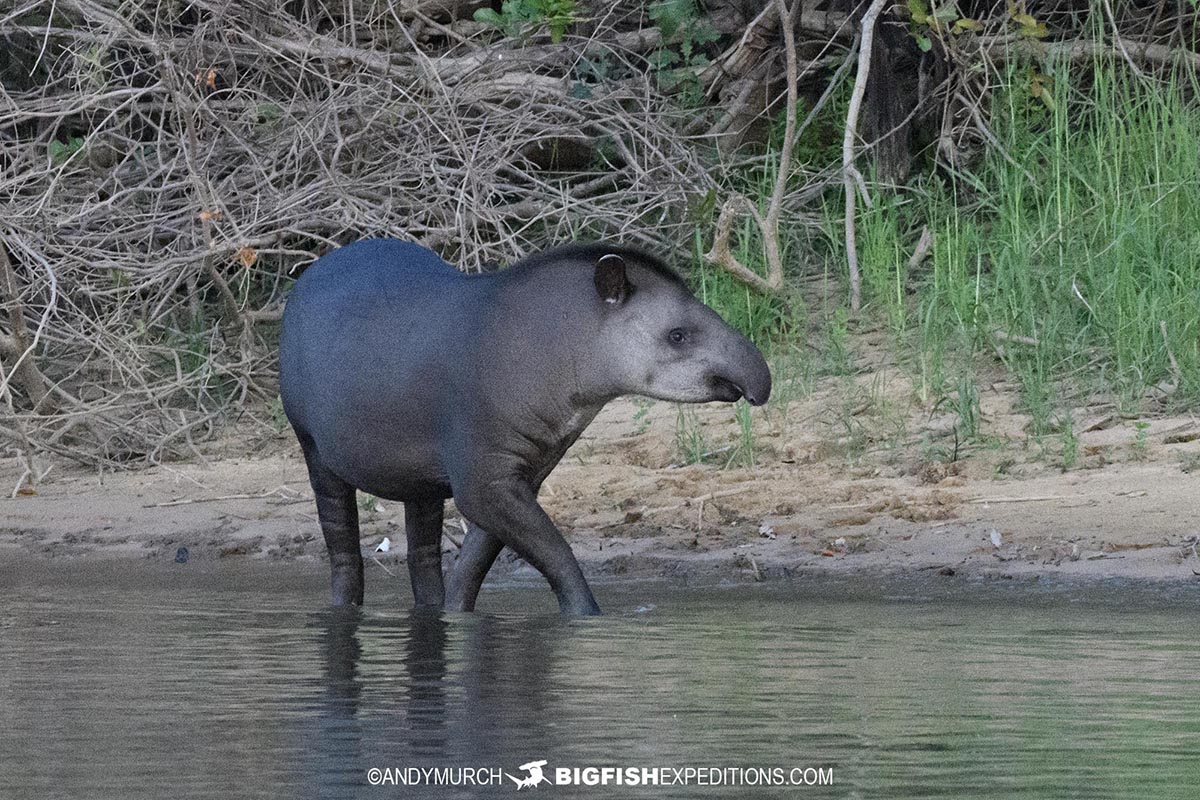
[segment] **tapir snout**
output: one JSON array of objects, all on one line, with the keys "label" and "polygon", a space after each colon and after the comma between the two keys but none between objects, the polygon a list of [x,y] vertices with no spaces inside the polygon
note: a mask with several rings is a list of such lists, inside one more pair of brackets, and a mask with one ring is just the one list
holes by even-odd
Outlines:
[{"label": "tapir snout", "polygon": [[716,395],[715,400],[734,402],[744,397],[750,405],[760,406],[766,403],[770,396],[772,385],[771,373],[765,359],[759,349],[743,336],[730,329],[730,333],[738,338],[726,363],[709,378]]}]

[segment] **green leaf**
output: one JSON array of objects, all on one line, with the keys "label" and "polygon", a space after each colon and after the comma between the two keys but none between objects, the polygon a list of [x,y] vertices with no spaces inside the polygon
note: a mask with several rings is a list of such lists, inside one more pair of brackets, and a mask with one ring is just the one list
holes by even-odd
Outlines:
[{"label": "green leaf", "polygon": [[958,11],[953,2],[949,2],[938,7],[933,14],[934,18],[941,22],[949,22],[958,18]]},{"label": "green leaf", "polygon": [[928,8],[924,0],[907,0],[907,7],[912,17],[913,21],[919,24],[926,24],[928,17]]},{"label": "green leaf", "polygon": [[503,19],[497,12],[490,8],[482,8],[475,11],[473,15],[473,19],[478,22],[498,27],[503,27]]},{"label": "green leaf", "polygon": [[274,103],[262,103],[257,106],[257,117],[260,122],[272,122],[280,118],[281,114],[281,107]]},{"label": "green leaf", "polygon": [[721,35],[719,31],[707,24],[700,24],[692,28],[691,38],[693,42],[700,45],[713,42],[719,40]]},{"label": "green leaf", "polygon": [[955,34],[961,33],[969,30],[977,32],[983,30],[984,26],[976,20],[969,18],[961,18],[954,23],[953,30]]},{"label": "green leaf", "polygon": [[712,216],[716,212],[717,198],[715,189],[709,189],[707,193],[701,196],[693,196],[689,199],[692,219],[699,223],[706,223],[710,221]]},{"label": "green leaf", "polygon": [[660,28],[664,38],[671,38],[682,28],[693,21],[698,16],[694,0],[659,0],[650,5],[649,16]]},{"label": "green leaf", "polygon": [[928,36],[918,35],[916,40],[919,48],[922,52],[929,52],[932,48],[932,41]]},{"label": "green leaf", "polygon": [[678,54],[668,50],[658,50],[651,54],[648,59],[652,66],[657,70],[662,70],[674,66],[679,60]]},{"label": "green leaf", "polygon": [[84,139],[80,137],[71,137],[66,143],[57,140],[53,140],[49,143],[48,150],[51,160],[52,165],[57,167],[62,165],[66,162],[75,154],[81,150],[84,144]]}]

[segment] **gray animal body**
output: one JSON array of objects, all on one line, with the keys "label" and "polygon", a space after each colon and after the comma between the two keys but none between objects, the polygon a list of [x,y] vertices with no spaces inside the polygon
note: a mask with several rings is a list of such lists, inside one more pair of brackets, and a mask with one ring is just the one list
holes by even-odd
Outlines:
[{"label": "gray animal body", "polygon": [[[471,611],[482,581],[503,546],[509,546],[547,578],[565,614],[592,614],[600,611],[570,547],[536,500],[542,482],[598,412],[611,399],[628,393],[681,402],[767,402],[772,376],[759,350],[692,295],[678,276],[653,257],[631,249],[600,244],[567,246],[540,253],[498,273],[462,274],[424,247],[396,240],[365,240],[333,251],[310,266],[295,284],[285,311],[280,349],[281,392],[284,408],[303,449],[330,558],[333,604],[362,604],[363,578],[355,489],[405,504],[407,559],[416,604]],[[446,587],[440,558],[444,501],[452,497],[470,527]]]}]

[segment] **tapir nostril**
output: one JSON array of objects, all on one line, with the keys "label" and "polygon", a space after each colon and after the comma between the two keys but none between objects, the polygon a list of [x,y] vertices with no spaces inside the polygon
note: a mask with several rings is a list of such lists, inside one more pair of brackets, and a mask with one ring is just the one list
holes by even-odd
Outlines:
[{"label": "tapir nostril", "polygon": [[772,387],[769,373],[765,384],[761,389],[745,395],[747,400],[751,405],[758,406],[766,404],[770,396]]},{"label": "tapir nostril", "polygon": [[731,358],[727,360],[725,374],[713,374],[708,380],[714,391],[713,399],[729,402],[735,402],[743,397],[751,406],[762,406],[768,401],[772,387],[772,380],[769,367],[759,351],[748,341],[744,341],[747,349],[738,354],[741,358]]},{"label": "tapir nostril", "polygon": [[770,394],[770,386],[768,385],[764,388],[746,389],[742,389],[742,395],[749,404],[753,406],[760,406],[765,404]]},{"label": "tapir nostril", "polygon": [[764,405],[770,397],[772,386],[772,381],[769,369],[763,359],[759,356],[761,372],[754,375],[752,379],[742,384],[742,393],[748,403],[754,406]]}]

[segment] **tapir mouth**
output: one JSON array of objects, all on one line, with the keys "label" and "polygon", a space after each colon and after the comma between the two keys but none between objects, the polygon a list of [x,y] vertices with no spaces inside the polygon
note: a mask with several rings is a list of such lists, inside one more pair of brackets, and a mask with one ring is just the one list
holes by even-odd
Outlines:
[{"label": "tapir mouth", "polygon": [[730,402],[735,402],[745,396],[745,393],[739,385],[728,379],[718,376],[713,376],[710,380],[711,387],[714,390],[715,400]]},{"label": "tapir mouth", "polygon": [[721,376],[714,375],[709,382],[714,394],[713,400],[728,402],[735,402],[740,399],[745,398],[748,403],[753,406],[759,406],[765,403],[770,392],[769,382],[765,388],[765,394],[744,388],[742,384]]}]

